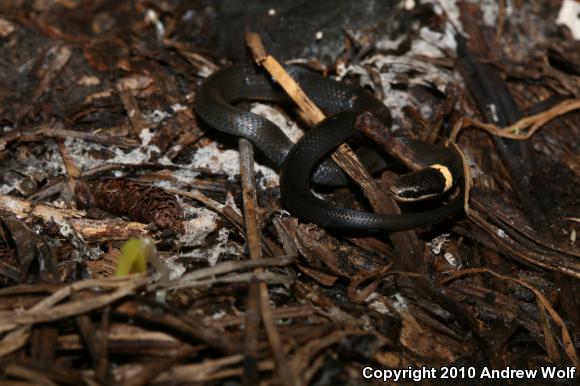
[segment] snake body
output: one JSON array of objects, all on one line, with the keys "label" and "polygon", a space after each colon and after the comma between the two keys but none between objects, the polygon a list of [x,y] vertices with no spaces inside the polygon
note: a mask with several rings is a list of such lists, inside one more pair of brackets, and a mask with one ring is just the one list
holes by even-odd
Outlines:
[{"label": "snake body", "polygon": [[[311,189],[311,183],[334,186],[345,185],[348,180],[340,169],[330,160],[320,161],[343,142],[362,136],[354,127],[355,118],[363,111],[369,111],[386,125],[391,125],[391,116],[389,110],[366,90],[327,78],[296,66],[287,66],[286,69],[310,98],[330,117],[305,134],[296,145],[272,122],[258,115],[242,109],[235,104],[241,101],[259,101],[283,104],[291,103],[290,99],[270,77],[252,65],[235,65],[215,72],[206,79],[197,92],[195,104],[197,113],[207,124],[223,132],[247,138],[271,160],[281,167],[281,194],[283,203],[291,213],[305,221],[328,227],[349,230],[381,230],[394,231],[428,225],[442,221],[461,210],[463,206],[462,193],[445,205],[428,211],[390,215],[372,213],[337,207],[315,196]],[[395,185],[401,199],[412,198],[413,194],[424,195],[422,185],[436,186],[435,190],[443,190],[442,185],[447,185],[439,169],[429,166],[442,165],[449,172],[454,181],[461,181],[461,162],[455,152],[443,147],[406,139],[407,148],[414,152],[425,168],[400,178]],[[365,166],[373,172],[386,167],[383,158],[372,150],[365,149],[357,153]]]},{"label": "snake body", "polygon": [[[281,166],[288,153],[294,144],[279,127],[266,118],[245,110],[234,104],[244,101],[258,101],[282,104],[293,103],[280,86],[273,82],[269,76],[252,65],[243,64],[231,66],[215,72],[206,79],[198,91],[195,103],[197,113],[209,125],[223,132],[248,139],[277,165]],[[390,111],[370,93],[363,89],[327,78],[297,66],[287,66],[286,69],[311,99],[329,116],[345,110],[360,111],[370,111],[387,126],[391,124]],[[316,184],[331,186],[345,186],[349,180],[333,161],[327,161],[319,165],[312,178]],[[382,156],[371,150],[364,148],[356,153],[363,163],[372,173],[385,168],[386,164]]]},{"label": "snake body", "polygon": [[[351,230],[375,230],[396,231],[434,224],[443,221],[463,208],[463,194],[459,195],[446,205],[427,211],[394,215],[381,214],[338,207],[314,195],[311,189],[309,176],[321,158],[334,150],[340,144],[361,134],[353,127],[358,114],[350,111],[345,111],[328,118],[304,136],[290,151],[282,167],[280,184],[282,200],[289,211],[299,217],[305,222],[311,222],[323,227]],[[413,140],[405,139],[407,147],[419,155],[426,168],[433,164],[445,163],[462,185],[460,158],[450,149]]]}]

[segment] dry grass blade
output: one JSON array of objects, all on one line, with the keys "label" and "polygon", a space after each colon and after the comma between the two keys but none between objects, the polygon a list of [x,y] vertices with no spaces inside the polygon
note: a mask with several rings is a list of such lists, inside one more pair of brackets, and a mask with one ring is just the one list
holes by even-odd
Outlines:
[{"label": "dry grass blade", "polygon": [[[527,117],[521,119],[509,126],[502,128],[492,124],[485,123],[480,121],[467,118],[460,119],[453,128],[450,137],[451,142],[455,142],[461,131],[468,127],[475,127],[484,130],[493,135],[516,140],[524,140],[528,139],[547,123],[556,118],[567,113],[580,108],[580,99],[566,100],[543,112]],[[524,130],[528,131],[524,133],[519,133]]]}]

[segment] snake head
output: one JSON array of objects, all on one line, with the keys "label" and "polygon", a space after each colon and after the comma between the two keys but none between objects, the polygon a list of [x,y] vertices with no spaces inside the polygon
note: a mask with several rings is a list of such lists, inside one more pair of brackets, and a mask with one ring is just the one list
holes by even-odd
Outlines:
[{"label": "snake head", "polygon": [[450,190],[454,183],[452,175],[450,171],[445,165],[435,164],[425,168],[400,176],[391,187],[391,192],[397,201],[408,202],[418,201],[438,196]]}]

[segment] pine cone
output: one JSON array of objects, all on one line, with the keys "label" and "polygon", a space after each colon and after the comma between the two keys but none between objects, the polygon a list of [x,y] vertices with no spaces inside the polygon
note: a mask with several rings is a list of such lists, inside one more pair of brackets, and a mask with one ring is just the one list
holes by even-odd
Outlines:
[{"label": "pine cone", "polygon": [[183,231],[182,218],[182,210],[174,195],[154,186],[122,179],[107,179],[96,181],[78,181],[75,188],[75,199],[79,209],[97,208],[116,215],[128,217],[133,220],[145,223],[153,223],[162,228],[172,228],[179,231]]}]

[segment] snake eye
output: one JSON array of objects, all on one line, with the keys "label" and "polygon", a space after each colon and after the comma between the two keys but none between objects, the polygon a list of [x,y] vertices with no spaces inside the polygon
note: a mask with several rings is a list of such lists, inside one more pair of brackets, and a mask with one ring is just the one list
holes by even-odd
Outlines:
[{"label": "snake eye", "polygon": [[423,169],[400,176],[391,187],[391,192],[394,196],[396,200],[405,202],[422,200],[434,197],[444,193],[450,189],[453,184],[453,180],[450,171],[446,166],[436,164]]}]

